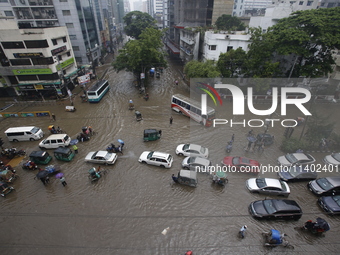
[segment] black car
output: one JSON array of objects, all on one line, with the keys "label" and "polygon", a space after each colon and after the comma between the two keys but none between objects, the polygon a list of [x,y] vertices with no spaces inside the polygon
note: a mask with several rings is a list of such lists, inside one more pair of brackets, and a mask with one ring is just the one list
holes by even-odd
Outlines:
[{"label": "black car", "polygon": [[336,195],[334,196],[325,196],[321,197],[318,199],[318,203],[322,209],[330,214],[340,214],[340,195]]},{"label": "black car", "polygon": [[266,199],[267,200],[260,200],[252,202],[249,206],[249,210],[251,215],[256,218],[263,219],[292,219],[296,220],[300,219],[302,215],[302,211],[299,205],[293,200]]},{"label": "black car", "polygon": [[336,195],[340,194],[340,177],[327,177],[323,178],[320,178],[313,181],[309,182],[307,186],[309,190],[313,192],[316,195],[323,196]]}]

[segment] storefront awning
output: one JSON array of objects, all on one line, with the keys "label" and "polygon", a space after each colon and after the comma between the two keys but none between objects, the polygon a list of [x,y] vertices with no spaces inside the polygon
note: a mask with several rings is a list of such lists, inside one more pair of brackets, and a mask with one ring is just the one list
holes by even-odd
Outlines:
[{"label": "storefront awning", "polygon": [[171,50],[173,54],[180,54],[180,50],[172,43],[168,41],[167,40],[166,45],[170,50]]}]

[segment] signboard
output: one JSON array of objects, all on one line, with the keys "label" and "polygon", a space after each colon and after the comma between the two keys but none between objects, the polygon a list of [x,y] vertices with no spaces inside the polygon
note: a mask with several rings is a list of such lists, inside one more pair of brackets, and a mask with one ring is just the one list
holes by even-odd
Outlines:
[{"label": "signboard", "polygon": [[62,93],[61,89],[56,89],[58,95],[62,95]]},{"label": "signboard", "polygon": [[43,57],[43,54],[40,52],[36,52],[38,53],[13,53],[14,57],[17,58],[39,58]]},{"label": "signboard", "polygon": [[44,89],[43,85],[34,85],[34,87],[36,90],[43,89]]},{"label": "signboard", "polygon": [[53,56],[58,54],[59,53],[64,52],[62,51],[66,51],[67,47],[65,46],[66,45],[62,46],[53,50],[51,50],[51,53]]},{"label": "signboard", "polygon": [[31,75],[48,74],[52,74],[52,70],[48,68],[44,69],[16,69],[12,70],[13,74],[16,75]]},{"label": "signboard", "polygon": [[90,80],[90,74],[86,74],[86,75],[81,76],[77,78],[78,80],[79,85],[83,85],[89,82]]},{"label": "signboard", "polygon": [[73,58],[71,58],[61,63],[56,66],[57,70],[60,70],[60,65],[62,69],[63,68],[64,68],[74,63],[75,59]]},{"label": "signboard", "polygon": [[141,73],[140,75],[141,79],[145,79],[145,73]]}]

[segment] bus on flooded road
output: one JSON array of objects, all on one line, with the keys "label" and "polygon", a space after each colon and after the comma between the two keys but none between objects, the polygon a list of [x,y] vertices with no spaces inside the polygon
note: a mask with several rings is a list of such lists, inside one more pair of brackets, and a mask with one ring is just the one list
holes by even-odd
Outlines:
[{"label": "bus on flooded road", "polygon": [[107,92],[109,89],[109,84],[107,80],[101,80],[97,82],[94,85],[89,88],[87,92],[88,102],[92,103],[96,103],[100,101]]},{"label": "bus on flooded road", "polygon": [[181,114],[183,114],[191,118],[197,122],[203,125],[208,127],[212,125],[213,119],[215,119],[215,110],[207,105],[207,115],[202,115],[201,110],[201,105],[199,102],[180,94],[176,94],[172,96],[171,103],[171,108],[175,111]]}]

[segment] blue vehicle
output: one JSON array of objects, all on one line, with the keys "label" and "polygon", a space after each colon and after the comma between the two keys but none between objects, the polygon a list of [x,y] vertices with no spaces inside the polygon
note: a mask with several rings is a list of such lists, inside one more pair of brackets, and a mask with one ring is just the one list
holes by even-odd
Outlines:
[{"label": "blue vehicle", "polygon": [[90,87],[87,93],[88,102],[93,103],[98,103],[108,91],[109,89],[109,84],[107,80],[101,80],[97,82],[91,87]]}]

